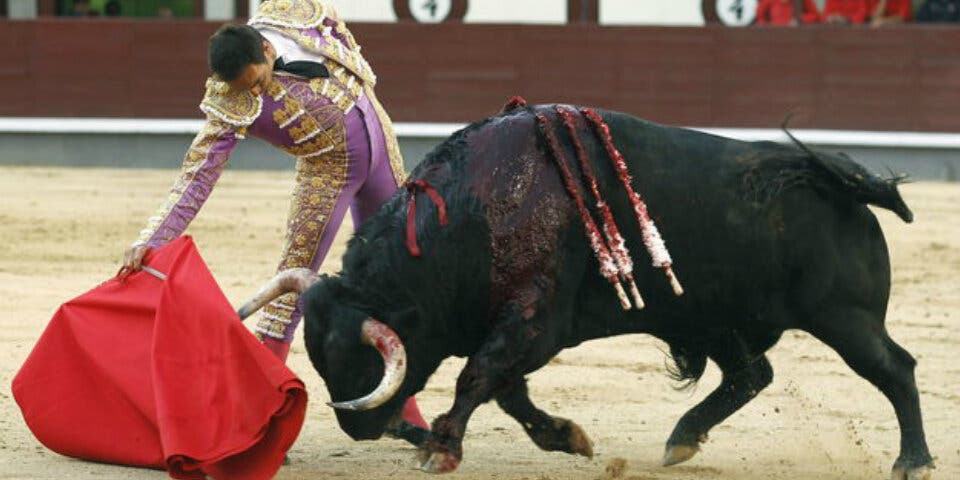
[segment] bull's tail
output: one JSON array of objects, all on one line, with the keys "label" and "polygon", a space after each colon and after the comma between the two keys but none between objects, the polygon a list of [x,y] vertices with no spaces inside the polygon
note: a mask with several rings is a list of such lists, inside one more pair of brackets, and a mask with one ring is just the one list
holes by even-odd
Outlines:
[{"label": "bull's tail", "polygon": [[809,155],[809,159],[814,166],[836,182],[842,190],[850,194],[860,203],[869,204],[892,211],[905,222],[909,223],[913,221],[913,214],[899,193],[898,185],[907,181],[907,175],[892,175],[886,179],[871,172],[842,153],[837,155],[827,155],[816,152],[809,148],[793,136],[787,129],[785,121],[781,128],[791,140],[803,151]]}]

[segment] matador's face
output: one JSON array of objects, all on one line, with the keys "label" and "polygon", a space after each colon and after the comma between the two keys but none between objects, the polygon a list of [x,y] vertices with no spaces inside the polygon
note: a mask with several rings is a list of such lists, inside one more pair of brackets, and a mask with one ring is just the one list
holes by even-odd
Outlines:
[{"label": "matador's face", "polygon": [[275,50],[268,40],[263,40],[264,55],[267,61],[263,63],[254,63],[248,64],[237,78],[231,81],[227,82],[232,92],[244,92],[248,91],[253,94],[258,96],[262,94],[272,80],[273,65],[277,55]]}]

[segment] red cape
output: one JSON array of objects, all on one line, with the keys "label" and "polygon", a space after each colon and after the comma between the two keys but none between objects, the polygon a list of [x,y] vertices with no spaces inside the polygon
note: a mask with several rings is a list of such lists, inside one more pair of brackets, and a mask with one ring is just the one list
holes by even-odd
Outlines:
[{"label": "red cape", "polygon": [[299,432],[304,419],[307,397],[303,383],[245,329],[188,237],[182,237],[148,255],[144,263],[167,276],[164,280],[140,270],[124,280],[112,279],[60,307],[12,383],[13,394],[31,431],[47,447],[63,455],[102,462],[167,469],[172,478],[267,479],[275,474]]}]

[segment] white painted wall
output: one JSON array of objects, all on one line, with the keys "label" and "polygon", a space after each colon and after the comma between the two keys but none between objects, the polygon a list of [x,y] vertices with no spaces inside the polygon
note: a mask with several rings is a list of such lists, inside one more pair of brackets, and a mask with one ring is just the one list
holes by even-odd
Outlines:
[{"label": "white painted wall", "polygon": [[567,0],[468,0],[468,9],[464,18],[464,23],[502,23],[525,24],[565,24],[567,20]]},{"label": "white painted wall", "polygon": [[[394,11],[392,0],[325,0],[327,3],[332,5],[337,11],[340,17],[349,22],[392,23],[397,21],[397,17]],[[249,12],[255,12],[262,0],[248,0]]]},{"label": "white painted wall", "polygon": [[702,26],[705,22],[702,14],[701,0],[599,0],[599,24],[604,25],[651,25]]},{"label": "white painted wall", "polygon": [[36,0],[8,0],[8,18],[13,19],[33,19],[37,17],[38,13]]},{"label": "white painted wall", "polygon": [[[468,0],[468,8],[464,19],[466,23],[553,24],[564,24],[567,20],[567,0]],[[328,0],[337,10],[342,18],[350,22],[394,22],[398,20],[391,0]],[[424,2],[427,0],[404,0],[415,2]]]},{"label": "white painted wall", "polygon": [[[701,0],[599,0],[599,21],[601,25],[691,25],[698,26],[704,24],[701,8]],[[539,24],[565,24],[567,20],[567,0],[468,0],[468,7],[464,21],[470,23]],[[398,20],[393,7],[393,0],[326,0],[336,8],[342,18],[349,22],[373,22],[390,23]],[[250,0],[252,10],[259,0]],[[428,0],[404,0],[412,2],[424,2]]]},{"label": "white painted wall", "polygon": [[397,17],[394,11],[392,0],[328,0],[328,3],[332,4],[337,11],[341,18],[348,22],[392,23],[397,21]]},{"label": "white painted wall", "polygon": [[229,21],[236,18],[236,14],[233,0],[205,0],[204,5],[204,16],[205,20],[214,21]]}]

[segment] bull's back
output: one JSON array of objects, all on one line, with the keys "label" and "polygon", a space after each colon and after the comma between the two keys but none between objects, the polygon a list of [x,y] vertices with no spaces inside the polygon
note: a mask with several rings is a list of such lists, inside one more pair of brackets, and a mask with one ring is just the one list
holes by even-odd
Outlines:
[{"label": "bull's back", "polygon": [[[688,304],[703,309],[726,303],[733,315],[750,315],[775,309],[771,302],[790,302],[805,310],[813,310],[839,297],[853,298],[876,307],[885,306],[889,288],[889,264],[884,238],[872,211],[836,189],[794,149],[769,142],[743,142],[690,130],[660,126],[620,114],[607,114],[618,144],[627,158],[637,191],[642,195],[672,255],[676,269],[687,290]],[[643,252],[637,229],[633,229],[632,252]],[[646,271],[646,254],[635,253],[644,260],[639,262]],[[779,318],[775,321],[803,321],[798,318]],[[648,272],[644,281],[659,281]]]},{"label": "bull's back", "polygon": [[[802,172],[803,160],[796,151],[776,144],[744,142],[684,129],[661,126],[620,113],[602,112],[612,131],[615,145],[625,156],[637,192],[642,196],[667,245],[687,293],[680,302],[661,302],[670,309],[709,310],[725,305],[732,315],[749,315],[751,309],[762,309],[771,299],[801,291],[810,305],[820,301],[828,294],[823,287],[872,276],[885,297],[888,280],[886,250],[876,220],[866,207],[822,188],[778,178],[776,162]],[[472,215],[483,217],[485,255],[489,260],[492,305],[511,300],[516,285],[535,276],[561,278],[556,274],[591,257],[574,204],[564,189],[557,166],[538,136],[533,109],[523,109],[473,125],[442,147],[458,154],[438,157],[416,169],[412,177],[429,179],[446,198],[468,205]],[[651,294],[654,311],[660,298],[669,298],[669,289],[660,270],[651,267],[632,208],[604,147],[581,118],[579,133],[592,160],[605,199],[611,206],[634,258],[636,275],[642,290]],[[575,153],[563,133],[560,137],[570,168],[577,172]],[[597,277],[595,260],[588,260],[587,278]],[[586,187],[580,187],[588,205],[594,204]],[[579,252],[563,253],[562,245],[573,245]],[[457,235],[447,235],[451,248],[456,247]],[[553,107],[536,107],[538,111],[549,115]],[[562,132],[559,121],[554,128]]]}]

